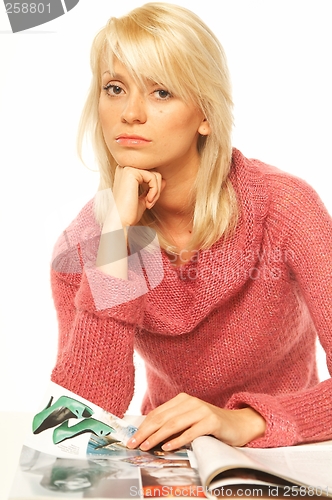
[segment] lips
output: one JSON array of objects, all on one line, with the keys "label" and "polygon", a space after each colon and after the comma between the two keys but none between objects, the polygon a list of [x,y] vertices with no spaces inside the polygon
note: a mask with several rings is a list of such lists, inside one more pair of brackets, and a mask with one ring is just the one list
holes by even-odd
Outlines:
[{"label": "lips", "polygon": [[116,140],[124,138],[122,139],[125,139],[144,140],[150,142],[150,140],[144,137],[133,134],[127,134],[123,133],[125,134],[121,134],[116,137]]},{"label": "lips", "polygon": [[127,145],[134,145],[132,146],[139,145],[145,145],[150,143],[151,141],[148,139],[144,137],[133,134],[121,134],[115,138],[115,140],[118,144]]}]

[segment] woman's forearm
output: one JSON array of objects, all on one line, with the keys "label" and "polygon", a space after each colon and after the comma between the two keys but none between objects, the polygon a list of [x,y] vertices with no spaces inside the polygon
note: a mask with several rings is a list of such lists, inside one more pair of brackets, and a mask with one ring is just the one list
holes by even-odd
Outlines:
[{"label": "woman's forearm", "polygon": [[126,279],[128,278],[128,266],[127,233],[127,229],[123,227],[120,220],[115,207],[114,206],[106,218],[103,227],[100,239],[97,256],[96,267],[106,274],[113,276],[117,278]]}]

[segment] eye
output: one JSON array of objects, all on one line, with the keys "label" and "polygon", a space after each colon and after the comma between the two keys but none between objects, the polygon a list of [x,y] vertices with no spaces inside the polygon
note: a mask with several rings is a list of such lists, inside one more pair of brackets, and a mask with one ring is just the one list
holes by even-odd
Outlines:
[{"label": "eye", "polygon": [[123,91],[123,90],[120,86],[113,84],[110,83],[104,86],[103,85],[103,90],[105,90],[106,94],[110,96],[115,96],[120,95]]},{"label": "eye", "polygon": [[158,89],[153,92],[156,98],[160,100],[166,100],[172,97],[172,95],[166,90],[162,89]]}]

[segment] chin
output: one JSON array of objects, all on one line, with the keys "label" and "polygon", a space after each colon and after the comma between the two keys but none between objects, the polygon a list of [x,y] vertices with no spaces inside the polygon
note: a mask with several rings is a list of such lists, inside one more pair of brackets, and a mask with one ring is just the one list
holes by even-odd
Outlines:
[{"label": "chin", "polygon": [[150,170],[156,167],[154,166],[156,165],[147,165],[146,163],[142,164],[140,162],[126,161],[118,161],[116,160],[118,165],[122,167],[126,167],[125,166],[141,170]]},{"label": "chin", "polygon": [[115,161],[119,166],[123,167],[128,166],[137,169],[146,170],[150,170],[156,167],[155,163],[151,164],[147,158],[143,158],[143,156],[139,157],[139,155],[135,154],[118,154],[114,154],[110,151]]}]

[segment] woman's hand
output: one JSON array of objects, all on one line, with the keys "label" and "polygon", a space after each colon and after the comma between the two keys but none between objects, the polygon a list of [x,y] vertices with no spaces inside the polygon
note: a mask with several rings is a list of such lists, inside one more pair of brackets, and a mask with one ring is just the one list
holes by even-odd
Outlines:
[{"label": "woman's hand", "polygon": [[204,435],[212,435],[231,446],[242,446],[255,439],[264,435],[266,425],[263,417],[250,407],[238,410],[228,410],[220,408],[184,393],[180,393],[174,398],[158,407],[149,413],[137,431],[126,445],[130,448],[140,447],[144,452],[163,442],[162,448],[166,451],[180,448],[199,436]]},{"label": "woman's hand", "polygon": [[[110,210],[105,219],[103,226],[97,254],[96,266],[106,274],[123,279],[127,279],[128,275],[127,248],[127,233],[125,228],[128,226],[133,226],[138,223],[146,209],[151,209],[159,198],[161,192],[165,186],[165,182],[162,178],[160,173],[152,171],[139,170],[132,167],[122,167],[118,166],[116,169],[113,187],[113,196],[115,203],[111,205]],[[139,188],[141,185],[143,189],[143,193],[139,196]]]},{"label": "woman's hand", "polygon": [[[125,167],[117,166],[115,173],[113,188],[113,195],[120,218],[123,227],[129,226],[133,226],[138,223],[146,209],[151,209],[157,201],[165,185],[165,181],[162,178],[160,173],[152,170],[143,170],[125,166]],[[143,189],[143,193],[139,196],[139,188],[141,185]]]}]

